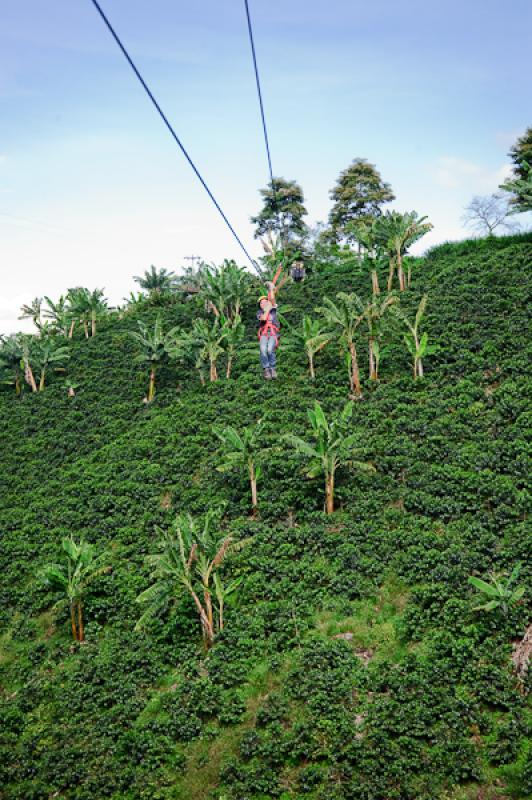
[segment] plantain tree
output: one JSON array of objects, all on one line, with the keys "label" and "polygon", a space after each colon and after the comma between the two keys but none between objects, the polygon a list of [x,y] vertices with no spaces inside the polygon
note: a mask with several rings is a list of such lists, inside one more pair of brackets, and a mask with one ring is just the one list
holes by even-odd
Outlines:
[{"label": "plantain tree", "polygon": [[425,312],[429,296],[425,295],[421,298],[413,324],[401,309],[396,307],[393,311],[400,321],[404,324],[408,331],[404,336],[404,340],[408,350],[412,357],[413,371],[413,379],[422,378],[424,374],[423,364],[422,360],[425,355],[431,352],[432,348],[428,345],[428,334],[425,332],[420,335],[420,325]]},{"label": "plantain tree", "polygon": [[18,318],[20,320],[31,319],[38,330],[41,326],[41,319],[43,298],[38,297],[33,299],[31,303],[22,305],[21,310],[20,308],[21,313]]},{"label": "plantain tree", "polygon": [[0,336],[0,379],[2,383],[14,385],[17,397],[21,396],[22,388],[22,380],[24,375],[23,362],[23,350],[20,334],[13,334],[9,336]]},{"label": "plantain tree", "polygon": [[192,599],[199,618],[205,647],[209,648],[213,643],[217,634],[224,629],[224,602],[239,586],[241,579],[237,579],[224,584],[218,573],[229,553],[243,546],[244,542],[236,543],[233,537],[219,534],[219,512],[209,511],[201,521],[184,514],[179,515],[170,531],[157,529],[161,537],[160,551],[147,557],[147,562],[151,568],[151,585],[137,597],[137,602],[145,608],[135,628],[140,629],[159,617],[186,594]]},{"label": "plantain tree", "polygon": [[358,358],[355,339],[355,334],[362,318],[357,295],[341,292],[336,295],[336,303],[329,298],[324,298],[322,306],[315,310],[322,314],[328,323],[336,329],[338,339],[346,350],[348,371],[351,390],[358,399],[362,396]]},{"label": "plantain tree", "polygon": [[142,276],[134,276],[134,280],[143,290],[147,291],[150,300],[157,301],[162,295],[171,293],[175,285],[176,277],[175,273],[164,268],[158,269],[152,264],[150,269],[145,271]]},{"label": "plantain tree", "polygon": [[356,299],[361,315],[367,326],[368,335],[369,377],[371,381],[377,381],[379,377],[378,373],[380,358],[380,339],[382,335],[383,320],[388,310],[399,301],[395,295],[389,294],[385,296],[379,294],[375,294],[367,301],[361,300],[357,295],[353,295]]},{"label": "plantain tree", "polygon": [[66,361],[69,359],[69,348],[65,345],[56,337],[51,336],[47,336],[39,339],[37,343],[35,361],[40,373],[39,380],[39,391],[43,391],[45,387],[46,373],[51,369],[61,370]]},{"label": "plantain tree", "polygon": [[223,335],[226,354],[227,355],[226,374],[227,379],[231,378],[232,369],[237,350],[241,345],[245,338],[245,328],[239,313],[231,318],[221,316],[221,331]]},{"label": "plantain tree", "polygon": [[224,351],[223,343],[226,337],[226,333],[217,316],[212,323],[204,319],[196,319],[193,324],[191,330],[184,339],[185,345],[196,357],[196,365],[199,370],[201,376],[203,365],[208,365],[210,382],[214,382],[218,380],[217,360]]},{"label": "plantain tree", "polygon": [[232,260],[225,260],[220,267],[204,267],[201,272],[200,285],[200,295],[209,309],[219,318],[226,318],[230,320],[240,316],[242,307],[249,289],[249,274]]},{"label": "plantain tree", "polygon": [[242,428],[240,432],[231,426],[222,428],[214,426],[213,431],[220,441],[222,446],[220,453],[221,463],[217,468],[221,473],[234,469],[243,469],[247,471],[250,484],[252,513],[256,514],[258,506],[258,499],[257,484],[261,474],[261,468],[258,462],[264,449],[263,441],[261,437],[262,431],[262,425],[260,421],[254,426]]},{"label": "plantain tree", "polygon": [[394,275],[397,271],[400,292],[407,288],[403,264],[403,260],[410,247],[433,228],[432,223],[426,222],[427,216],[419,217],[416,211],[401,213],[394,211],[389,211],[377,219],[376,225],[377,237],[380,244],[385,250],[389,259],[389,270],[387,288],[389,293],[392,289]]},{"label": "plantain tree", "polygon": [[352,467],[364,472],[374,472],[375,468],[371,464],[354,459],[360,438],[358,432],[352,433],[348,432],[353,410],[353,404],[348,402],[343,409],[328,422],[320,404],[316,401],[313,409],[309,409],[308,413],[313,441],[309,443],[301,438],[291,434],[286,434],[283,438],[301,454],[309,460],[307,474],[310,479],[323,475],[325,480],[325,510],[329,514],[334,512],[335,477],[338,468],[343,465]]},{"label": "plantain tree", "polygon": [[71,313],[70,302],[67,296],[61,295],[56,303],[47,296],[44,298],[46,305],[43,311],[43,317],[49,321],[53,330],[59,333],[66,338],[72,338],[76,320]]},{"label": "plantain tree", "polygon": [[62,549],[64,558],[62,563],[49,564],[43,570],[40,577],[46,587],[62,596],[55,605],[53,609],[59,609],[65,606],[69,607],[72,634],[74,641],[84,642],[84,627],[83,600],[86,588],[99,575],[110,569],[102,563],[105,553],[96,558],[94,546],[82,540],[77,544],[71,536],[62,540]]},{"label": "plantain tree", "polygon": [[315,381],[315,373],[314,358],[316,354],[325,348],[332,338],[332,334],[323,330],[318,320],[306,315],[303,318],[300,329],[295,331],[297,338],[302,342],[306,352],[311,380]]},{"label": "plantain tree", "polygon": [[179,338],[180,329],[176,326],[166,333],[163,329],[162,319],[158,315],[152,330],[139,319],[138,323],[139,331],[130,331],[130,334],[141,350],[134,360],[149,367],[149,384],[147,396],[147,401],[151,402],[154,398],[156,389],[156,377],[158,369],[170,357],[175,358],[180,353]]}]

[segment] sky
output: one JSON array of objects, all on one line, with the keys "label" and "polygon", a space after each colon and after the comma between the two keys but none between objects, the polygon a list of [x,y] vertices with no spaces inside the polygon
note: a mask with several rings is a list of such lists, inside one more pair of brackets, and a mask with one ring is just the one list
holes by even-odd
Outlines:
[{"label": "sky", "polygon": [[[370,3],[353,0],[250,0],[275,175],[297,180],[303,186],[310,224],[326,220],[330,207],[329,193],[341,171],[357,156],[370,160],[397,194],[392,207],[427,214],[435,227],[417,249],[468,235],[460,219],[471,196],[493,193],[509,171],[508,147],[532,124],[531,51],[532,4],[527,0],[374,0]],[[219,263],[224,257],[246,260],[141,88],[90,0],[2,0],[0,34],[0,334],[25,328],[17,318],[21,304],[43,294],[56,298],[70,286],[102,287],[113,304],[137,288],[132,278],[152,265],[180,271],[191,254]],[[203,0],[194,4],[167,0],[99,0],[103,8],[237,232],[254,257],[262,254],[249,220],[260,208],[259,190],[268,178],[243,0]]]}]

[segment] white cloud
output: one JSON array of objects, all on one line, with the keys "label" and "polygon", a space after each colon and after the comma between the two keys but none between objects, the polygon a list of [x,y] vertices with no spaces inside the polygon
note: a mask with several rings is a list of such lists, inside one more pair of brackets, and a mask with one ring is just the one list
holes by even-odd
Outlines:
[{"label": "white cloud", "polygon": [[459,157],[449,156],[444,156],[439,158],[432,172],[436,184],[447,189],[466,189],[472,194],[483,194],[497,191],[499,185],[511,174],[511,166],[507,163],[495,170],[490,170],[483,166]]}]

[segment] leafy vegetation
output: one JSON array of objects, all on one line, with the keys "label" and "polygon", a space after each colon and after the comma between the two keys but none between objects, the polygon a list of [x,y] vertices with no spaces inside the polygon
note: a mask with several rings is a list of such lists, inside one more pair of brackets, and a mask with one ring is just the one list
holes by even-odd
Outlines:
[{"label": "leafy vegetation", "polygon": [[[367,352],[369,328],[354,298],[368,298],[373,270],[384,288],[390,263],[322,240],[315,245],[307,280],[286,283],[279,300],[290,305],[279,351],[279,381],[263,383],[256,350],[255,307],[247,294],[239,310],[249,348],[236,341],[229,381],[219,368],[217,382],[198,383],[192,355],[168,353],[157,362],[157,394],[144,404],[151,364],[135,360],[145,347],[135,333],[178,330],[174,342],[189,334],[197,319],[224,327],[206,303],[199,278],[193,292],[173,292],[98,316],[96,337],[76,318],[71,337],[70,301],[43,302],[43,314],[70,355],[58,372],[48,369],[45,392],[32,392],[27,366],[41,376],[31,349],[37,337],[7,339],[1,344],[0,431],[0,795],[7,800],[104,800],[269,800],[470,800],[477,797],[526,798],[532,793],[530,670],[515,676],[511,652],[530,626],[528,403],[530,353],[526,339],[532,236],[526,234],[440,245],[415,263],[411,282],[384,315],[377,335],[384,366],[374,381],[364,357],[358,366],[361,399],[348,403],[345,356],[352,338],[357,354]],[[83,588],[83,642],[74,641],[64,583],[52,590],[41,578],[47,565],[58,564],[68,574],[64,540],[90,545],[101,569]],[[334,483],[334,514],[323,513],[325,478],[307,479],[301,472],[313,462],[283,437],[296,437],[306,444],[344,447],[351,434],[361,462],[374,465],[372,473],[348,469],[353,453],[341,453]],[[212,429],[252,430],[260,418],[260,508],[251,516],[248,462],[234,456],[235,470],[220,472],[224,448]],[[423,380],[413,380],[413,358],[404,340],[425,296],[429,296],[418,327],[418,343],[426,331],[432,350],[423,357]],[[306,316],[330,337],[311,380],[307,350],[296,334]],[[474,608],[495,599],[469,583],[472,577],[494,587],[493,574],[506,592],[506,606],[480,612]],[[349,303],[345,326],[316,312],[329,297],[335,307]],[[345,435],[327,439],[334,424],[345,425]],[[509,588],[505,582],[518,562],[523,565]],[[322,408],[315,429],[306,412]],[[261,287],[245,276],[253,298]],[[205,517],[216,508],[208,532]]]}]

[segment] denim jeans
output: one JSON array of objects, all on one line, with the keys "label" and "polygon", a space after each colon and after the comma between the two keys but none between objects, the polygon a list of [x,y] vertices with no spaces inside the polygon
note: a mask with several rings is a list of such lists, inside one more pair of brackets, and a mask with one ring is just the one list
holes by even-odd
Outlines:
[{"label": "denim jeans", "polygon": [[273,336],[261,336],[259,341],[260,357],[261,364],[263,369],[271,369],[276,367],[276,355],[275,351],[276,343],[276,338]]}]

